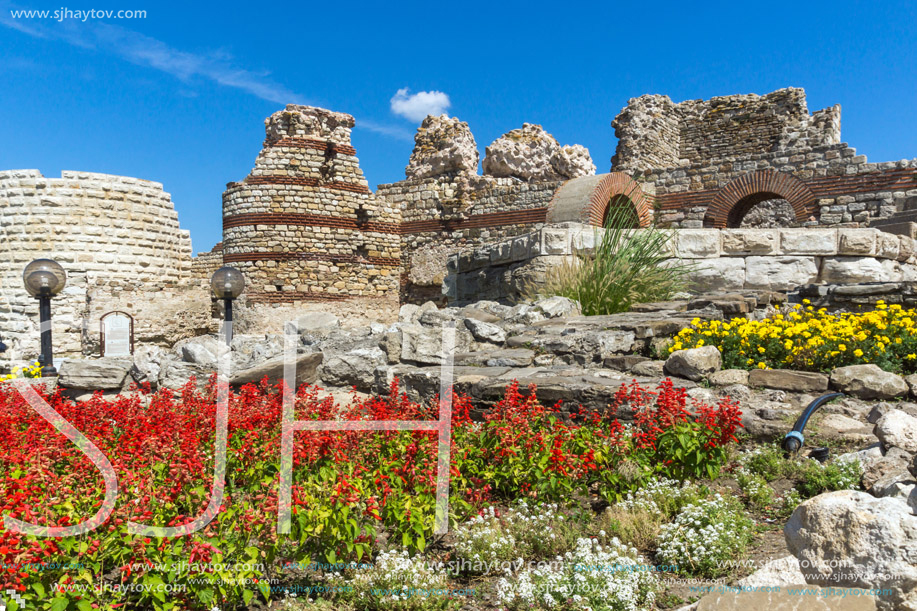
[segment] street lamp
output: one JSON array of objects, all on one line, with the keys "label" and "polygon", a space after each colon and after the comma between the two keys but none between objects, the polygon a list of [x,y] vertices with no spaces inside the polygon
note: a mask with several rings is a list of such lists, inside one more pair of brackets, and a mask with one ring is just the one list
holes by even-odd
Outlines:
[{"label": "street lamp", "polygon": [[242,273],[236,269],[228,266],[223,266],[214,272],[211,279],[211,287],[214,295],[218,298],[224,300],[225,309],[224,326],[224,335],[227,346],[231,345],[232,335],[232,300],[238,297],[243,291],[245,282]]},{"label": "street lamp", "polygon": [[41,354],[39,358],[43,377],[57,377],[57,371],[53,365],[53,357],[51,327],[51,314],[50,301],[53,296],[61,292],[66,283],[66,274],[62,266],[54,260],[41,258],[34,260],[25,267],[23,274],[23,282],[29,295],[38,299],[39,303],[41,346]]}]

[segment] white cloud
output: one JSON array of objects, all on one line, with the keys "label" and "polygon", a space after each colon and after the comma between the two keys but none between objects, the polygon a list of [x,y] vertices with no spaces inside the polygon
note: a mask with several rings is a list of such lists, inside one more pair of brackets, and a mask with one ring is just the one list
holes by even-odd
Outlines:
[{"label": "white cloud", "polygon": [[411,95],[408,88],[402,88],[397,91],[390,101],[392,112],[415,122],[419,122],[429,115],[437,115],[441,114],[450,107],[451,103],[447,94],[439,91],[422,91]]}]

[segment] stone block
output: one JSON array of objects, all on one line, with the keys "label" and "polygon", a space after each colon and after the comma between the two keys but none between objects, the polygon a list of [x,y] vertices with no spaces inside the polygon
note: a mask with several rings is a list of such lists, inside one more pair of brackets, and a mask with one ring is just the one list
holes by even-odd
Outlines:
[{"label": "stone block", "polygon": [[678,257],[691,259],[696,258],[709,258],[718,256],[720,251],[720,231],[713,229],[682,229],[676,235],[676,253]]},{"label": "stone block", "polygon": [[824,258],[819,276],[817,281],[832,284],[846,284],[870,282],[895,282],[901,279],[900,268],[896,270],[897,264],[893,261],[880,261],[871,257],[836,256]]},{"label": "stone block", "polygon": [[674,259],[670,261],[681,264],[688,264],[692,266],[687,276],[692,285],[690,290],[709,291],[727,289],[740,289],[745,287],[746,279],[746,262],[744,258],[738,257],[723,257],[698,261],[689,259]]},{"label": "stone block", "polygon": [[544,228],[541,232],[541,254],[552,255],[558,255],[569,254],[569,236],[567,228]]},{"label": "stone block", "polygon": [[833,255],[837,253],[837,230],[833,229],[809,228],[799,229],[779,229],[779,254],[788,255]]},{"label": "stone block", "polygon": [[581,230],[574,230],[571,234],[571,246],[572,252],[576,252],[582,254],[586,254],[594,252],[595,246],[602,238],[603,230],[592,227],[588,227]]},{"label": "stone block", "polygon": [[814,257],[797,257],[785,256],[781,257],[759,256],[751,256],[746,258],[746,268],[745,287],[752,288],[779,290],[785,290],[817,281],[818,276],[818,267]]},{"label": "stone block", "polygon": [[897,259],[900,247],[900,241],[897,235],[888,233],[881,231],[877,231],[877,242],[876,253],[878,257],[888,259]]},{"label": "stone block", "polygon": [[759,387],[796,392],[822,392],[827,390],[829,382],[828,376],[819,373],[789,370],[781,370],[777,369],[771,370],[755,369],[750,372],[748,378],[748,386]]},{"label": "stone block", "polygon": [[869,229],[838,229],[839,240],[838,245],[838,254],[843,255],[855,255],[867,256],[875,254],[876,242],[876,231]]},{"label": "stone block", "polygon": [[722,250],[724,255],[756,255],[772,254],[776,252],[777,242],[777,231],[773,229],[724,229],[722,233]]}]

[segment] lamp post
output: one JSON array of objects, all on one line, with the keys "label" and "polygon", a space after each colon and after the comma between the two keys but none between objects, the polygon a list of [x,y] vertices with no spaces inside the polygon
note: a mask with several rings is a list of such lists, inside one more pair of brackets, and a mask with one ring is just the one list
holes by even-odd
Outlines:
[{"label": "lamp post", "polygon": [[23,272],[23,279],[24,285],[29,295],[39,300],[41,351],[39,362],[42,368],[42,377],[57,377],[57,372],[53,365],[53,353],[51,329],[51,311],[50,304],[51,298],[62,290],[66,283],[66,274],[62,266],[54,260],[41,258],[34,260],[27,265]]},{"label": "lamp post", "polygon": [[244,288],[244,277],[241,272],[234,268],[225,265],[214,272],[211,279],[211,286],[213,294],[219,299],[223,299],[225,307],[224,328],[224,335],[227,347],[231,344],[232,336],[232,301],[240,295]]}]

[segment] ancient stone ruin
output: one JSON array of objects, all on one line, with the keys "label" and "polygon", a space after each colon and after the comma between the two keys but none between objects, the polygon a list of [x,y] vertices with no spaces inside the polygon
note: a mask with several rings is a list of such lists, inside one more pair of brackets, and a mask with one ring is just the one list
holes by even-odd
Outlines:
[{"label": "ancient stone ruin", "polygon": [[[187,238],[161,185],[142,180],[66,171],[61,179],[44,179],[36,170],[0,172],[0,205],[5,206],[6,243],[12,254],[2,271],[9,297],[0,315],[17,347],[30,354],[35,351],[34,303],[18,290],[23,263],[39,254],[56,257],[70,270],[71,282],[56,308],[55,333],[62,354],[94,353],[98,346],[98,316],[111,308],[137,312],[139,338],[162,345],[215,326],[219,320],[205,281],[220,264],[232,265],[246,274],[247,286],[237,319],[244,328],[261,329],[279,319],[272,310],[294,311],[326,304],[342,313],[393,312],[402,303],[473,301],[482,298],[521,299],[521,285],[538,281],[549,266],[592,243],[615,201],[632,207],[639,224],[681,229],[672,257],[693,262],[696,290],[785,289],[815,283],[901,282],[915,279],[914,241],[917,231],[917,160],[871,163],[841,140],[839,105],[809,114],[803,89],[788,88],[765,95],[741,95],[674,103],[667,96],[647,95],[632,99],[612,123],[619,141],[609,172],[598,174],[588,151],[580,145],[562,145],[541,126],[527,123],[488,144],[480,173],[477,143],[467,123],[447,116],[428,116],[418,128],[404,180],[370,189],[350,140],[353,116],[314,107],[290,105],[265,119],[266,137],[251,173],[223,193],[223,242],[192,259]],[[38,214],[52,222],[31,223]],[[139,297],[153,291],[156,300]]]}]

